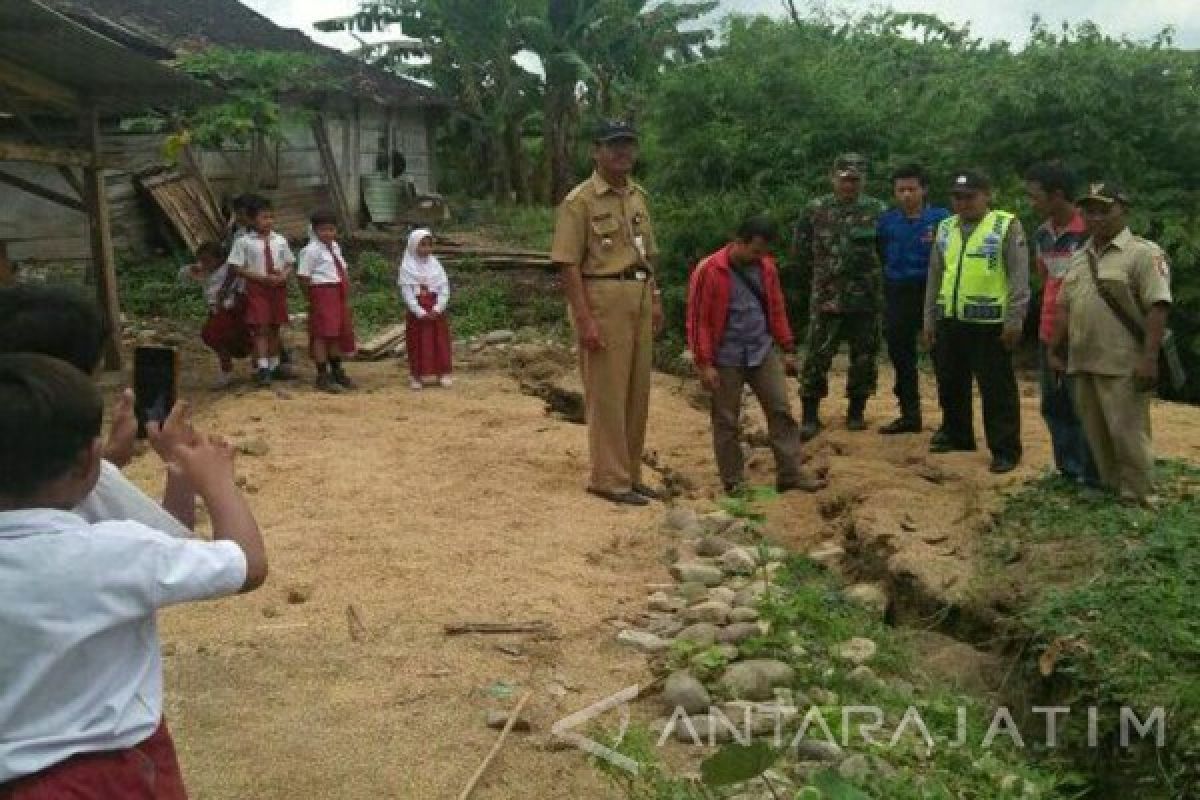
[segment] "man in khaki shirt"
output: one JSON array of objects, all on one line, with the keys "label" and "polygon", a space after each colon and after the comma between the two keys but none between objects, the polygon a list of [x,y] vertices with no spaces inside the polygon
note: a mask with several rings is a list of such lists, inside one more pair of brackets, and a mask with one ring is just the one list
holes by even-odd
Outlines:
[{"label": "man in khaki shirt", "polygon": [[599,125],[593,138],[594,174],[571,191],[558,208],[551,257],[562,268],[564,288],[579,341],[591,464],[589,492],[616,503],[642,506],[660,495],[641,481],[642,454],[648,413],[653,337],[662,327],[662,306],[651,265],[658,251],[643,189],[630,178],[637,152],[637,132],[625,122],[606,121]]},{"label": "man in khaki shirt", "polygon": [[[1169,268],[1160,246],[1132,234],[1126,224],[1127,196],[1114,183],[1093,184],[1080,204],[1091,239],[1074,256],[1057,300],[1060,310],[1050,348],[1050,364],[1057,373],[1066,372],[1074,384],[1077,408],[1103,484],[1119,493],[1124,501],[1147,503],[1152,493],[1153,457],[1148,399],[1158,379],[1158,360],[1170,305]],[[1131,319],[1139,323],[1143,334],[1140,341],[1119,318],[1101,292],[1098,282]],[[1065,363],[1062,352],[1064,343],[1068,347]]]}]

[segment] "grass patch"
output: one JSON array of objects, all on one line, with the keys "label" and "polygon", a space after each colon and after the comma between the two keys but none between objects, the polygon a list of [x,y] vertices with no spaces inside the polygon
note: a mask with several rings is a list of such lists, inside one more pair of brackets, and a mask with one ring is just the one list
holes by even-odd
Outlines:
[{"label": "grass patch", "polygon": [[207,315],[207,308],[201,288],[197,284],[181,282],[178,275],[181,264],[169,257],[120,260],[117,269],[117,277],[122,311],[133,317],[159,317],[182,321],[203,321]]},{"label": "grass patch", "polygon": [[[1200,658],[1200,469],[1182,462],[1161,462],[1157,478],[1163,505],[1155,511],[1119,505],[1108,495],[1079,488],[1048,475],[1011,495],[984,544],[996,580],[1019,581],[1023,591],[1016,618],[1028,642],[1022,662],[1022,689],[1045,705],[1054,704],[1076,708],[1066,722],[1069,742],[1087,744],[1086,707],[1099,708],[1096,748],[1076,747],[1072,753],[1080,767],[1093,775],[1096,798],[1131,792],[1140,799],[1200,797]],[[1165,710],[1166,738],[1161,748],[1129,731],[1134,747],[1121,748],[1121,707],[1131,707],[1142,721],[1157,707]]]},{"label": "grass patch", "polygon": [[555,211],[552,207],[501,205],[489,200],[473,199],[460,199],[451,204],[455,212],[455,219],[445,232],[452,235],[456,231],[467,231],[480,234],[514,248],[549,251],[553,236]]}]

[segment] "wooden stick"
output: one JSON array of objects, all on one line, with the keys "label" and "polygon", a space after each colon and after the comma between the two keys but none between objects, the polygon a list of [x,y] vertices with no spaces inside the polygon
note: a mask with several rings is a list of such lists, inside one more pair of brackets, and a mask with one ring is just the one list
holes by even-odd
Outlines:
[{"label": "wooden stick", "polygon": [[449,635],[455,635],[469,633],[501,634],[506,633],[550,633],[554,629],[545,621],[533,621],[526,623],[469,622],[448,624],[444,626],[444,634]]},{"label": "wooden stick", "polygon": [[531,699],[533,691],[526,691],[510,714],[505,726],[495,744],[479,766],[460,795],[458,800],[468,800],[487,768],[500,750],[519,717],[526,703]]},{"label": "wooden stick", "polygon": [[362,620],[356,607],[351,603],[346,609],[346,613],[350,638],[356,642],[362,642],[368,638],[368,630]]}]

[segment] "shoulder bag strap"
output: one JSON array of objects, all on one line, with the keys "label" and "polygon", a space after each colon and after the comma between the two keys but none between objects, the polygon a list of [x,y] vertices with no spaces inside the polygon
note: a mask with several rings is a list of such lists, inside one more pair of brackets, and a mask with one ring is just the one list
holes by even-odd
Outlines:
[{"label": "shoulder bag strap", "polygon": [[1142,325],[1130,315],[1126,309],[1122,306],[1100,280],[1098,273],[1098,260],[1094,252],[1089,249],[1086,253],[1091,277],[1100,296],[1106,303],[1113,313],[1133,337],[1139,346],[1144,342],[1145,334]]}]

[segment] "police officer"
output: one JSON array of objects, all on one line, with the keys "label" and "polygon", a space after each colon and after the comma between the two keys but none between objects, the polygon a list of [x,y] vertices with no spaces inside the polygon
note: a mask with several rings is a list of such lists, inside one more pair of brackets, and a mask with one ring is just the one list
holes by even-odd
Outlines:
[{"label": "police officer", "polygon": [[811,273],[810,317],[806,356],[800,377],[803,410],[801,434],[804,441],[814,438],[820,430],[819,401],[828,394],[827,374],[841,342],[849,342],[850,362],[846,391],[849,401],[846,428],[857,431],[865,429],[864,411],[867,399],[876,389],[881,285],[881,270],[876,238],[877,218],[887,209],[881,201],[863,194],[867,163],[861,155],[847,152],[836,159],[831,177],[833,192],[811,201],[802,213],[796,225],[793,253],[800,269]]},{"label": "police officer", "polygon": [[1000,474],[1013,470],[1021,458],[1019,397],[1010,354],[1020,339],[1029,300],[1029,256],[1025,236],[1018,219],[1010,212],[990,209],[991,183],[981,172],[965,171],[955,175],[951,188],[953,216],[940,223],[931,257],[925,304],[924,339],[934,352],[944,422],[931,441],[930,453],[975,449],[972,412],[972,378],[979,383],[987,442],[992,454],[991,471]]},{"label": "police officer", "polygon": [[[1118,186],[1110,182],[1092,185],[1080,204],[1090,237],[1082,250],[1075,253],[1056,300],[1060,310],[1048,356],[1055,371],[1070,373],[1076,404],[1103,485],[1119,493],[1124,501],[1152,505],[1153,456],[1149,412],[1149,396],[1158,379],[1159,352],[1166,332],[1166,321],[1172,301],[1167,260],[1157,244],[1133,235],[1126,224],[1127,196]],[[1061,350],[1064,344],[1069,348],[1065,364]]]},{"label": "police officer", "polygon": [[562,269],[564,288],[579,342],[588,431],[591,471],[588,491],[614,503],[641,506],[658,497],[659,493],[642,482],[641,470],[649,401],[653,335],[661,330],[663,317],[661,302],[652,267],[657,248],[644,191],[630,176],[636,159],[638,142],[635,128],[623,121],[604,121],[595,129],[592,152],[596,171],[568,194],[558,209],[551,257]]}]

